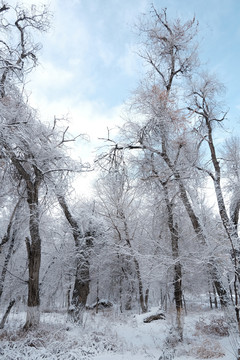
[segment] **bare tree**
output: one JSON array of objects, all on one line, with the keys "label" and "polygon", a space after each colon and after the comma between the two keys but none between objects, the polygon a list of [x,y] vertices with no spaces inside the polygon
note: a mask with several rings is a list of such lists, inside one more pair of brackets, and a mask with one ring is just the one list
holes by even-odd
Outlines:
[{"label": "bare tree", "polygon": [[0,94],[2,98],[8,95],[5,88],[7,83],[14,81],[18,81],[23,82],[25,77],[38,62],[37,54],[42,44],[32,42],[32,36],[33,32],[46,32],[49,28],[49,12],[46,6],[39,7],[32,5],[30,9],[17,5],[14,8],[3,1],[0,10],[0,30],[2,37],[0,44],[0,65],[1,69],[0,74]]},{"label": "bare tree", "polygon": [[[178,247],[178,227],[174,220],[173,213],[173,205],[169,196],[171,187],[175,187],[175,194],[181,201],[190,220],[198,241],[206,247],[208,246],[208,239],[203,225],[195,210],[187,189],[188,179],[192,178],[191,174],[199,157],[199,144],[197,136],[194,137],[189,119],[186,103],[182,97],[183,90],[192,76],[198,63],[197,54],[197,47],[194,42],[197,31],[197,23],[195,18],[182,24],[180,19],[169,21],[166,10],[158,11],[153,7],[150,21],[143,21],[139,27],[142,44],[140,55],[149,65],[147,79],[142,81],[131,102],[131,107],[128,113],[130,118],[121,129],[122,143],[116,143],[110,139],[106,140],[113,145],[109,155],[112,164],[119,154],[130,150],[136,155],[135,164],[140,164],[145,170],[145,177],[150,181],[158,181],[161,190],[165,195],[165,202],[168,214],[168,220],[169,232],[172,237],[172,248],[175,259]],[[207,265],[219,297],[222,306],[228,306],[228,296],[223,284],[214,258],[211,258]],[[181,294],[181,266],[179,262],[175,269],[175,276],[179,289],[174,290]],[[181,306],[181,299],[175,296],[177,315]],[[136,118],[141,114],[140,121]],[[149,162],[153,164],[153,166],[149,166]]]},{"label": "bare tree", "polygon": [[217,80],[215,76],[211,76],[207,74],[202,74],[201,78],[198,83],[193,84],[191,94],[191,104],[188,109],[192,114],[197,116],[197,121],[194,129],[199,135],[201,144],[206,143],[209,151],[211,162],[211,167],[199,166],[199,169],[205,171],[210,176],[213,181],[220,217],[228,239],[229,240],[234,264],[235,274],[234,286],[235,290],[235,307],[238,324],[240,324],[239,303],[239,296],[237,288],[237,281],[239,281],[239,240],[236,225],[236,219],[234,219],[238,213],[237,209],[239,205],[235,204],[232,214],[232,217],[228,215],[221,182],[222,180],[222,174],[220,160],[217,154],[217,150],[214,139],[214,129],[215,125],[223,122],[227,113],[221,110],[221,106],[217,100],[218,95],[221,94],[223,87]]},{"label": "bare tree", "polygon": [[227,181],[227,192],[231,195],[230,214],[229,214],[233,225],[234,225],[237,232],[238,228],[239,217],[240,203],[240,144],[240,140],[237,136],[232,136],[231,138],[226,140],[223,149],[221,149],[222,165],[222,175]]},{"label": "bare tree", "polygon": [[[100,200],[100,213],[105,218],[107,223],[112,231],[115,242],[115,249],[116,255],[118,260],[116,264],[119,264],[121,268],[120,285],[120,295],[122,295],[122,283],[124,278],[126,279],[130,288],[135,274],[137,285],[138,298],[142,313],[145,313],[148,309],[148,299],[149,289],[144,282],[143,272],[140,264],[143,262],[144,254],[139,254],[137,247],[141,245],[141,240],[144,236],[145,243],[147,243],[147,233],[141,235],[144,226],[142,221],[140,225],[140,203],[135,197],[135,191],[134,180],[128,175],[126,167],[124,163],[116,163],[114,168],[110,169],[107,173],[103,174],[97,185],[97,193]],[[130,305],[132,295],[129,296],[127,301]]]}]

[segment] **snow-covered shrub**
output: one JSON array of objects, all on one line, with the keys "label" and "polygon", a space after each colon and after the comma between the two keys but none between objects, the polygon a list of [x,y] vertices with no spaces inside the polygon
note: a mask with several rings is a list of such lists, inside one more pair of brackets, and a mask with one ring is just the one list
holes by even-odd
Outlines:
[{"label": "snow-covered shrub", "polygon": [[159,358],[159,360],[173,360],[175,356],[175,354],[174,350],[170,350],[166,349],[162,351],[162,355]]},{"label": "snow-covered shrub", "polygon": [[172,327],[171,327],[167,336],[165,340],[165,344],[166,348],[174,348],[179,345],[179,343],[181,340],[178,332],[176,328]]},{"label": "snow-covered shrub", "polygon": [[225,319],[222,317],[217,317],[213,316],[211,320],[209,324],[208,324],[202,319],[201,319],[197,322],[195,327],[196,329],[196,335],[201,334],[210,335],[214,335],[223,337],[224,336],[228,336],[229,334],[228,324],[227,324]]},{"label": "snow-covered shrub", "polygon": [[193,346],[191,350],[190,351],[189,355],[192,355],[199,359],[203,359],[220,358],[224,356],[225,354],[219,342],[217,341],[215,341],[206,339],[199,345]]},{"label": "snow-covered shrub", "polygon": [[55,360],[85,360],[90,359],[94,356],[100,354],[118,351],[118,342],[115,336],[111,334],[105,334],[101,332],[81,332],[78,327],[74,327],[70,328],[65,326],[42,324],[39,329],[26,332],[22,330],[14,331],[5,331],[0,333],[0,338],[1,342],[0,349],[0,356],[1,360],[20,360],[25,359],[38,360],[42,359]]}]

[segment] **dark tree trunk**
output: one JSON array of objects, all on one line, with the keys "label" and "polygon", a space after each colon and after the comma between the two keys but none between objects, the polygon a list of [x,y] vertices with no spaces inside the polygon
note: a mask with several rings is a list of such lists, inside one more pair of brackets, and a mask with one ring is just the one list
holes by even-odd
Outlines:
[{"label": "dark tree trunk", "polygon": [[39,280],[41,260],[41,240],[39,230],[39,220],[38,203],[37,198],[35,203],[30,203],[28,200],[30,212],[30,240],[27,236],[26,240],[26,244],[28,256],[28,267],[29,271],[28,290],[27,315],[26,324],[25,322],[24,329],[27,330],[33,327],[38,327],[40,320],[40,291]]},{"label": "dark tree trunk", "polygon": [[148,309],[148,305],[149,295],[149,288],[147,288],[145,292],[145,303],[146,309]]},{"label": "dark tree trunk", "polygon": [[41,241],[39,229],[40,224],[39,221],[39,206],[38,202],[39,198],[39,188],[43,178],[42,172],[33,164],[31,164],[31,173],[28,173],[23,166],[21,162],[16,156],[12,150],[8,149],[11,156],[11,160],[23,181],[25,182],[27,195],[27,200],[29,211],[29,226],[30,238],[26,237],[26,243],[28,258],[28,268],[29,272],[28,287],[28,301],[26,322],[24,326],[25,330],[38,326],[40,321],[40,306],[39,283],[39,277],[41,261]]},{"label": "dark tree trunk", "polygon": [[[205,237],[203,228],[199,219],[197,215],[196,215],[190,202],[188,196],[186,189],[179,173],[175,168],[175,165],[171,161],[167,153],[166,146],[163,140],[162,142],[163,152],[161,153],[157,152],[157,154],[161,156],[170,170],[171,170],[174,177],[178,184],[179,188],[180,197],[188,215],[191,222],[194,230],[199,240],[203,245],[207,246],[207,240]],[[226,307],[229,302],[229,298],[226,290],[221,280],[218,269],[216,265],[215,259],[210,259],[208,265],[209,272],[211,276],[215,286],[222,307]],[[175,161],[177,161],[177,157]]]}]

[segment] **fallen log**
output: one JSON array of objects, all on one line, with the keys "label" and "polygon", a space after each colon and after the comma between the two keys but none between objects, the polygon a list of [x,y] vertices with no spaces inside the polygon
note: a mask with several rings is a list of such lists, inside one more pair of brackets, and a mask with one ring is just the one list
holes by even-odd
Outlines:
[{"label": "fallen log", "polygon": [[165,320],[166,317],[165,316],[163,313],[158,313],[151,315],[145,318],[144,318],[143,322],[145,323],[149,323],[156,320]]}]

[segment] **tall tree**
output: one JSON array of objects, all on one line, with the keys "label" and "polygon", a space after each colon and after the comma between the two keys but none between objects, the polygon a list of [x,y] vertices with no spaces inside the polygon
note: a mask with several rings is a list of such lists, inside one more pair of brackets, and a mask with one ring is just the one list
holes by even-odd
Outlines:
[{"label": "tall tree", "polygon": [[39,273],[41,257],[41,241],[39,231],[39,219],[38,202],[39,188],[43,178],[42,173],[35,162],[36,152],[31,151],[31,146],[28,141],[30,137],[29,124],[32,120],[33,114],[27,107],[19,91],[16,87],[16,83],[23,82],[26,75],[37,62],[37,52],[39,45],[31,42],[31,32],[38,31],[46,31],[49,26],[48,11],[44,8],[40,10],[34,7],[29,10],[19,6],[12,7],[3,2],[0,11],[1,22],[0,29],[3,39],[1,42],[1,60],[0,85],[1,127],[0,131],[1,143],[1,156],[13,166],[26,187],[27,200],[29,207],[29,221],[30,237],[26,238],[29,262],[28,305],[28,312],[26,324],[26,328],[39,323]]},{"label": "tall tree", "polygon": [[[218,101],[218,97],[224,87],[219,83],[215,77],[208,74],[202,74],[201,78],[193,84],[191,94],[191,104],[189,109],[194,116],[197,115],[196,125],[194,129],[198,134],[200,138],[200,143],[202,146],[206,143],[209,153],[211,166],[209,167],[203,166],[198,169],[203,170],[209,175],[213,182],[220,217],[228,239],[230,243],[231,252],[233,259],[235,274],[234,289],[235,287],[235,305],[236,317],[240,328],[239,297],[237,286],[237,281],[239,282],[240,278],[239,269],[239,239],[236,226],[236,221],[232,212],[232,217],[228,215],[227,208],[225,202],[224,194],[222,186],[222,173],[220,161],[217,153],[217,149],[214,137],[214,129],[215,125],[223,122],[227,113],[223,111]],[[234,215],[237,216],[237,206],[235,205]]]},{"label": "tall tree", "polygon": [[[198,139],[193,133],[187,109],[187,104],[182,95],[184,89],[193,75],[198,63],[197,48],[194,42],[197,31],[197,23],[195,18],[184,23],[179,19],[171,21],[168,19],[166,9],[159,12],[153,6],[150,20],[140,22],[139,28],[143,46],[140,50],[140,56],[149,64],[147,78],[142,81],[131,102],[131,107],[129,113],[129,119],[121,129],[122,138],[120,144],[113,142],[112,150],[110,154],[110,159],[116,158],[116,153],[133,149],[132,153],[136,155],[135,164],[137,163],[148,172],[148,181],[158,181],[161,190],[165,195],[165,200],[168,216],[169,233],[172,237],[172,248],[174,258],[178,247],[178,226],[173,217],[173,206],[170,195],[173,188],[176,195],[181,201],[190,220],[199,242],[207,247],[208,241],[202,222],[194,208],[188,192],[188,182],[199,156],[199,148]],[[226,306],[228,302],[227,292],[223,284],[214,258],[211,258],[207,265],[222,305]],[[178,280],[178,285],[180,286],[181,267],[180,263],[175,268],[175,276]],[[175,296],[177,313],[182,300]],[[180,287],[176,292],[181,293]]]},{"label": "tall tree", "polygon": [[1,43],[0,98],[1,120],[0,132],[1,146],[1,157],[5,162],[8,169],[14,173],[13,180],[20,190],[27,202],[29,219],[29,231],[26,235],[26,243],[28,258],[29,277],[28,282],[28,308],[25,329],[38,325],[40,318],[39,305],[40,307],[39,282],[41,259],[41,240],[40,226],[41,208],[40,203],[44,197],[53,188],[59,173],[73,170],[72,162],[62,150],[68,140],[67,129],[59,129],[55,120],[53,128],[42,124],[38,119],[36,113],[28,104],[23,91],[25,77],[37,63],[37,55],[40,45],[32,42],[32,32],[37,31],[46,31],[49,26],[49,15],[46,7],[38,8],[34,6],[28,9],[18,5],[14,8],[5,4],[0,10],[1,21],[0,28],[4,39]]},{"label": "tall tree", "polygon": [[[147,230],[144,234],[144,221],[141,222],[141,201],[135,198],[137,192],[133,174],[129,174],[124,162],[115,163],[115,166],[102,176],[97,185],[97,193],[100,199],[100,213],[105,219],[112,231],[115,242],[114,246],[117,257],[120,261],[115,262],[121,266],[122,277],[120,275],[120,287],[122,292],[122,281],[125,277],[130,288],[135,277],[136,279],[136,285],[140,307],[143,314],[148,310],[148,299],[149,289],[144,281],[142,266],[144,254],[140,254],[138,248],[144,245],[142,243],[144,237],[145,247],[146,251],[148,241]],[[128,305],[132,301],[128,296]]]}]

